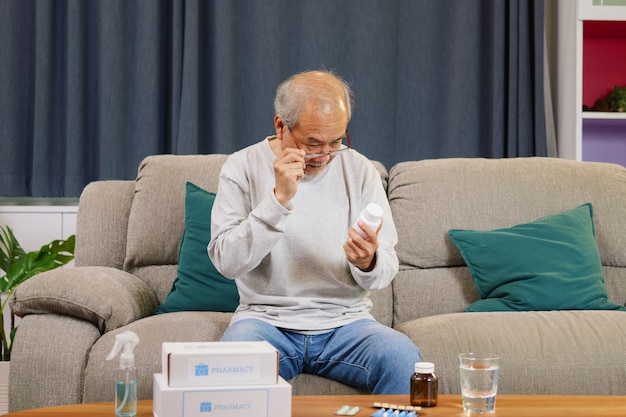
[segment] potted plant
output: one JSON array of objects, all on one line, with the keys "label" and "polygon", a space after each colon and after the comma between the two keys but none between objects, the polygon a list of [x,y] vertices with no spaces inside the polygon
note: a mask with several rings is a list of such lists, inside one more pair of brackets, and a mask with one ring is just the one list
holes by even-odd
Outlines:
[{"label": "potted plant", "polygon": [[620,86],[622,87],[616,85],[609,93],[606,97],[602,97],[596,100],[596,101],[591,109],[583,107],[584,112],[588,110],[602,112],[626,112],[626,86]]},{"label": "potted plant", "polygon": [[75,235],[70,236],[67,240],[55,240],[43,246],[38,250],[26,253],[22,248],[10,227],[6,226],[0,226],[0,291],[6,294],[6,298],[0,303],[0,361],[9,361],[10,357],[13,339],[16,329],[12,315],[9,335],[5,330],[4,319],[4,312],[8,301],[18,285],[39,273],[65,265],[74,258]]},{"label": "potted plant", "polygon": [[626,112],[626,86],[615,86],[614,88],[607,97],[607,103],[611,109],[615,112]]}]

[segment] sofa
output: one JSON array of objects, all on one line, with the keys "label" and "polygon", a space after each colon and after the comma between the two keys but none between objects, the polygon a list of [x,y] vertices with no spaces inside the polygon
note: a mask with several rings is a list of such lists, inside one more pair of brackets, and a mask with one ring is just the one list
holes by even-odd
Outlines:
[{"label": "sofa", "polygon": [[[401,268],[390,287],[372,292],[375,319],[408,335],[421,350],[424,359],[434,363],[441,393],[459,393],[457,354],[461,352],[492,352],[500,355],[500,393],[626,395],[626,312],[620,310],[626,300],[626,168],[617,165],[550,158],[532,157],[503,159],[458,158],[402,162],[388,169],[375,161],[388,196],[399,237],[397,251]],[[218,174],[227,155],[152,155],[141,162],[135,181],[97,181],[86,186],[80,198],[77,225],[75,266],[42,273],[19,286],[10,301],[12,312],[21,317],[12,352],[9,393],[10,411],[62,404],[110,401],[114,399],[114,373],[119,361],[105,361],[117,333],[133,330],[141,339],[134,351],[139,372],[139,399],[152,399],[152,375],[161,371],[161,343],[175,341],[217,341],[229,323],[231,312],[183,311],[154,315],[155,309],[166,300],[176,278],[179,252],[185,225],[185,185],[188,181],[207,191],[217,192]],[[479,265],[470,268],[449,230],[474,232],[504,230],[582,207],[592,206],[593,246],[567,260],[565,266],[576,271],[588,253],[598,258],[600,274],[589,291],[585,288],[569,296],[567,278],[563,289],[530,285],[528,302],[546,296],[566,294],[564,308],[511,311],[464,311],[485,297],[473,279]],[[364,393],[357,389],[313,375],[300,375],[290,381],[294,395]],[[519,250],[504,244],[505,252],[478,251],[496,263]],[[577,299],[599,290],[599,303],[579,306]],[[560,255],[548,254],[556,264],[563,263]],[[543,249],[529,253],[544,255]],[[568,250],[578,246],[570,241]]]}]

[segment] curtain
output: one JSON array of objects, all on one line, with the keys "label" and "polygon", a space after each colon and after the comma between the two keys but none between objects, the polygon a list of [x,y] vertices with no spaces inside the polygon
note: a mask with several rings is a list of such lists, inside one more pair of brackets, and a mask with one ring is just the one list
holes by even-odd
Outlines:
[{"label": "curtain", "polygon": [[0,196],[76,197],[90,180],[134,179],[139,162],[148,155],[162,153],[184,154],[229,153],[258,141],[273,133],[273,97],[277,84],[286,77],[302,70],[328,68],[346,78],[355,90],[356,104],[350,130],[353,148],[389,167],[401,161],[450,157],[506,157],[546,155],[546,143],[543,84],[544,51],[543,38],[544,5],[542,0],[183,0],[1,0],[0,5]]},{"label": "curtain", "polygon": [[546,12],[545,19],[547,64],[549,68],[546,80],[551,80],[550,99],[546,101],[546,108],[551,110],[554,115],[555,126],[554,127],[557,144],[558,156],[562,158],[576,159],[576,116],[578,109],[576,103],[576,86],[577,82],[576,75],[577,34],[576,30],[578,22],[577,15],[578,2],[574,2],[567,0],[548,0],[546,4]]}]

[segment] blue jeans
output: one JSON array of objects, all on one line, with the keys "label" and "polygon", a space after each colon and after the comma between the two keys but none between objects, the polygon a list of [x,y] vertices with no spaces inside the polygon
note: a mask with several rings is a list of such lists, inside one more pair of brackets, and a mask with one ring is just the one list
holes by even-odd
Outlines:
[{"label": "blue jeans", "polygon": [[422,359],[420,351],[407,336],[373,320],[363,319],[319,335],[307,335],[278,329],[270,324],[257,319],[246,319],[233,323],[222,336],[222,341],[251,341],[266,340],[280,352],[280,376],[287,381],[301,373],[315,374],[353,386],[367,388],[372,394],[408,394],[410,389],[410,378],[414,371],[414,364]]}]

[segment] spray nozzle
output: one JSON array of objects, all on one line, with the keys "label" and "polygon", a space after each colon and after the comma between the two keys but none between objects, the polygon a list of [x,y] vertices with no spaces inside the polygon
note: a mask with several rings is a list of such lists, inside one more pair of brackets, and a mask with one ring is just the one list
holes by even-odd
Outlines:
[{"label": "spray nozzle", "polygon": [[120,368],[126,368],[133,367],[135,363],[133,349],[139,342],[139,338],[133,331],[125,331],[116,335],[115,343],[110,353],[106,358],[106,360],[111,360],[118,354],[123,346],[124,350],[120,356]]}]

